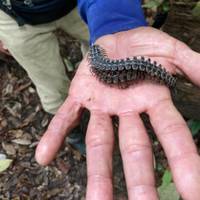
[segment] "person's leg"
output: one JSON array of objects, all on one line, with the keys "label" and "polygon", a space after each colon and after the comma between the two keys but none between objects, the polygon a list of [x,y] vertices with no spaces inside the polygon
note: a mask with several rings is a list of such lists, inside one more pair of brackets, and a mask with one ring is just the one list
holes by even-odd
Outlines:
[{"label": "person's leg", "polygon": [[62,18],[56,21],[56,25],[61,28],[69,34],[76,38],[80,40],[81,45],[81,49],[83,56],[87,53],[89,46],[89,34],[87,26],[84,22],[79,15],[77,8],[74,8],[69,14]]},{"label": "person's leg", "polygon": [[43,106],[46,111],[54,114],[62,103],[63,103],[67,95],[69,84],[69,80],[66,75],[64,65],[60,55],[59,50],[58,42],[55,36],[52,31],[54,31],[56,27],[55,22],[36,26],[32,26],[26,25],[20,28],[15,21],[6,14],[0,10],[0,38],[16,60],[18,61],[21,66],[25,69],[35,85]]},{"label": "person's leg", "polygon": [[[39,95],[43,106],[46,111],[54,114],[62,103],[63,103],[67,93],[69,85],[69,81],[65,73],[65,68],[61,57],[59,53],[59,49],[58,42],[55,36],[52,32],[59,27],[57,22],[61,20],[64,24],[64,17],[60,20],[55,21],[51,23],[38,26],[27,26],[19,27],[14,20],[0,10],[0,38],[15,58],[23,67],[28,73],[30,77],[36,86]],[[79,126],[72,130],[72,134],[70,134],[69,143],[77,149],[82,155],[85,154],[85,149],[84,134],[80,134],[84,132],[82,126]]]},{"label": "person's leg", "polygon": [[86,24],[84,22],[79,15],[77,8],[74,8],[69,14],[62,18],[56,21],[57,26],[61,27],[64,30],[68,33],[76,38],[84,41],[88,41],[89,37],[88,29]]}]

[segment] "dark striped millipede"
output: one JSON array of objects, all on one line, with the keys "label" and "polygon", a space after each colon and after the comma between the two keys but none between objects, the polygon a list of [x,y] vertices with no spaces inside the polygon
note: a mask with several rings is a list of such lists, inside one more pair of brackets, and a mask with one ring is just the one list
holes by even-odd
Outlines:
[{"label": "dark striped millipede", "polygon": [[177,78],[173,75],[166,71],[166,70],[161,64],[157,64],[157,62],[152,62],[150,58],[146,59],[143,57],[136,57],[121,59],[112,59],[108,58],[106,52],[103,48],[96,44],[90,46],[88,55],[88,59],[90,66],[91,72],[102,82],[108,85],[113,86],[117,86],[120,88],[126,88],[132,84],[136,83],[142,80],[152,80],[162,84],[166,85],[170,88],[174,88],[176,84]]}]

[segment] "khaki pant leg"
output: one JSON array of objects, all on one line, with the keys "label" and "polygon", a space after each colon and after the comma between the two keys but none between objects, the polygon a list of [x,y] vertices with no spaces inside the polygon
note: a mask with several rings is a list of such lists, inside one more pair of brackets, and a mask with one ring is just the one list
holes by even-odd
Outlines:
[{"label": "khaki pant leg", "polygon": [[84,22],[79,15],[77,8],[74,8],[69,14],[62,18],[56,21],[57,26],[63,28],[66,32],[80,40],[88,41],[89,35],[87,26]]},{"label": "khaki pant leg", "polygon": [[66,31],[67,33],[80,40],[81,44],[81,49],[83,56],[85,55],[88,50],[89,46],[89,34],[87,26],[84,22],[79,15],[77,8],[75,8],[67,15],[59,20],[56,21],[56,25]]},{"label": "khaki pant leg", "polygon": [[20,64],[25,69],[35,85],[43,106],[46,111],[54,114],[61,104],[62,104],[66,97],[69,85],[69,81],[67,77],[65,72],[65,68],[60,55],[59,50],[58,42],[55,35],[51,32],[55,30],[56,26],[55,22],[36,26],[32,26],[26,25],[20,28],[15,21],[6,14],[0,10],[0,38],[11,53]]}]

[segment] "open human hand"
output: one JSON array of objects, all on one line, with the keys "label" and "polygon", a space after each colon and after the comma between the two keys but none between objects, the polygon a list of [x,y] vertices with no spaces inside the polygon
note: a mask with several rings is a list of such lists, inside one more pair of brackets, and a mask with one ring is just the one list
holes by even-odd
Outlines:
[{"label": "open human hand", "polygon": [[[200,182],[200,158],[198,154],[190,132],[184,120],[174,106],[172,102],[169,89],[165,86],[160,84],[147,81],[142,81],[125,89],[121,89],[107,86],[98,81],[90,72],[88,60],[84,58],[79,67],[71,84],[69,95],[54,117],[39,144],[36,151],[36,159],[40,164],[45,165],[49,163],[55,156],[59,149],[65,137],[78,122],[83,108],[87,108],[91,114],[86,136],[87,156],[87,171],[88,179],[86,200],[109,200],[113,199],[112,185],[112,157],[114,138],[111,116],[115,115],[119,117],[119,142],[123,163],[126,180],[129,199],[150,200],[158,200],[158,196],[155,185],[152,150],[150,141],[140,117],[140,113],[144,112],[148,114],[152,125],[158,138],[162,145],[166,154],[173,176],[177,188],[183,199],[190,200],[199,200]],[[144,27],[101,37],[96,42],[106,50],[108,57],[116,59],[134,56],[142,56],[150,58],[165,66],[166,69],[172,73],[180,73],[185,74],[195,83],[200,85],[200,67],[197,65],[200,60],[200,55],[189,49],[186,45],[162,32],[151,28]]]}]

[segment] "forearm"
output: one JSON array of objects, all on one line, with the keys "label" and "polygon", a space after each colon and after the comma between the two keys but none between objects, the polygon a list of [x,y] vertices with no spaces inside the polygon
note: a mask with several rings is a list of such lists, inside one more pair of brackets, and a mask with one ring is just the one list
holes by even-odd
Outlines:
[{"label": "forearm", "polygon": [[83,19],[88,25],[89,30],[90,34],[90,42],[93,43],[100,37],[108,34],[112,34],[117,32],[129,30],[135,28],[142,26],[147,26],[141,5],[141,0],[78,0],[79,11]]}]

